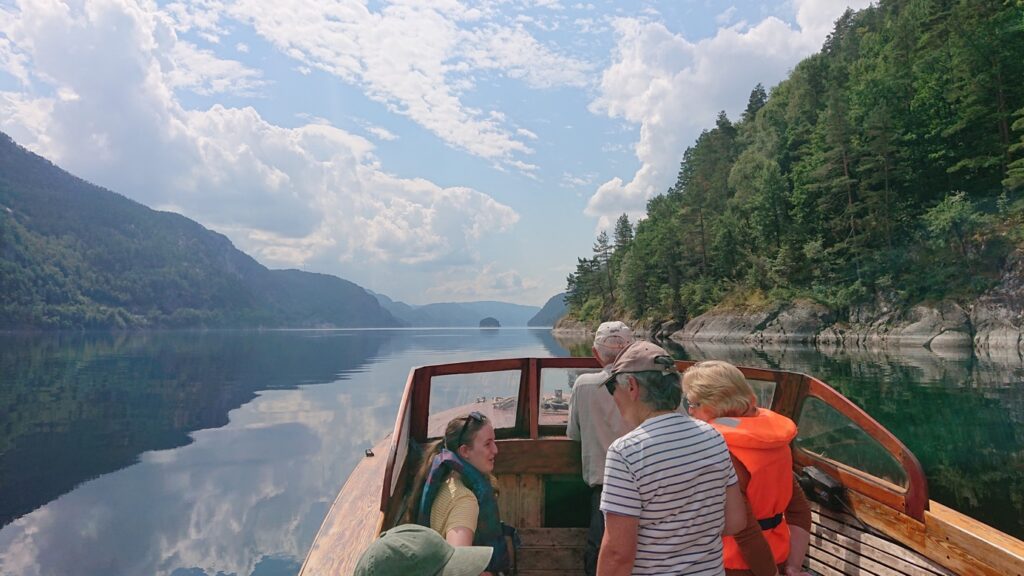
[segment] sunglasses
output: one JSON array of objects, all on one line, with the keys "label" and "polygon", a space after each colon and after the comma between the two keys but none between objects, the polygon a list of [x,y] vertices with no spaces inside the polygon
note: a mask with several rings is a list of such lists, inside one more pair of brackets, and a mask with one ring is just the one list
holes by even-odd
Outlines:
[{"label": "sunglasses", "polygon": [[466,432],[471,421],[474,421],[481,424],[486,421],[486,417],[481,413],[477,411],[472,411],[469,415],[465,417],[465,422],[459,434],[457,444],[459,446],[463,445],[463,439]]}]

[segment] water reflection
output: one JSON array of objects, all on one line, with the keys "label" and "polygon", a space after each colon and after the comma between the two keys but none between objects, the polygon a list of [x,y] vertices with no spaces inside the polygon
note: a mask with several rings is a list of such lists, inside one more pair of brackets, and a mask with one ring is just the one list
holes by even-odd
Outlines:
[{"label": "water reflection", "polygon": [[0,438],[0,526],[87,480],[133,463],[141,452],[187,445],[190,431],[226,425],[229,411],[251,400],[258,391],[333,381],[339,374],[364,364],[390,336],[378,332],[356,339],[345,333],[325,333],[299,338],[283,333],[181,333],[147,334],[57,334],[0,336],[0,370],[6,382],[0,392],[0,414],[4,415]]},{"label": "water reflection", "polygon": [[1020,357],[975,357],[968,354],[939,355],[921,347],[851,351],[843,349],[822,350],[804,346],[754,347],[690,343],[672,347],[677,357],[694,360],[723,359],[742,365],[804,372],[824,380],[860,406],[903,441],[920,460],[928,477],[931,498],[1017,536],[1024,537],[1024,369]]},{"label": "water reflection", "polygon": [[367,448],[390,431],[407,373],[412,365],[490,357],[547,355],[544,345],[528,331],[502,330],[498,336],[481,340],[474,330],[167,333],[119,335],[0,336],[0,372],[4,379],[0,400],[5,425],[0,452],[3,507],[18,518],[0,530],[0,573],[31,576],[76,574],[273,575],[295,574],[335,494]]}]

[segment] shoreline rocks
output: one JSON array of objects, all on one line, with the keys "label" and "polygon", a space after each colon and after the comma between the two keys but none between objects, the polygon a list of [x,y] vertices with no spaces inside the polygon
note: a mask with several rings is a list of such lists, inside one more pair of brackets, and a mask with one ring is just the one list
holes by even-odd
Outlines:
[{"label": "shoreline rocks", "polygon": [[[845,319],[821,304],[806,300],[775,304],[761,310],[712,310],[681,325],[671,320],[648,325],[644,322],[629,322],[638,336],[683,343],[742,343],[756,345],[796,343],[811,344],[826,349],[881,349],[892,347],[907,349],[922,348],[943,356],[956,357],[972,350],[982,357],[1024,360],[1024,251],[1018,250],[1008,257],[998,284],[966,306],[952,300],[919,303],[909,307],[899,306],[892,294],[881,293],[874,301],[852,307]],[[553,333],[567,335],[592,335],[597,327],[562,317],[556,324]]]}]

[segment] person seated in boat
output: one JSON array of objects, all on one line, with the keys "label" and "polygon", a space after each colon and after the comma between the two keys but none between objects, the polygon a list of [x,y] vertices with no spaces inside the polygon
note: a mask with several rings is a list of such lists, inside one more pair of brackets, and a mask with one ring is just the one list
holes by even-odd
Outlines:
[{"label": "person seated in boat", "polygon": [[591,489],[591,515],[584,551],[584,573],[588,576],[595,576],[600,545],[604,532],[604,517],[600,509],[600,502],[606,453],[611,442],[623,435],[626,431],[617,407],[602,385],[609,375],[607,369],[623,349],[635,341],[630,327],[619,321],[603,322],[597,329],[592,348],[593,357],[603,366],[601,372],[580,374],[575,380],[569,402],[567,437],[581,443],[582,477]]},{"label": "person seated in boat", "polygon": [[743,527],[745,519],[742,496],[727,447],[721,435],[705,422],[693,419],[678,410],[682,396],[680,376],[671,357],[665,350],[650,342],[638,341],[626,348],[609,368],[610,376],[605,383],[630,431],[610,445],[606,460],[600,509],[605,513],[605,532],[598,561],[598,573],[602,576],[665,574],[720,575],[723,569],[721,534],[733,534]]},{"label": "person seated in boat", "polygon": [[731,364],[720,361],[705,361],[693,365],[683,374],[683,387],[691,416],[709,423],[722,434],[728,446],[744,498],[746,517],[745,527],[735,535],[723,537],[725,567],[727,576],[774,575],[781,572],[787,576],[806,574],[802,567],[808,548],[811,519],[810,508],[792,472],[793,464],[790,443],[796,435],[797,427],[791,420],[770,410],[757,407],[756,396],[740,370]]},{"label": "person seated in boat", "polygon": [[354,576],[477,576],[484,571],[492,555],[492,548],[471,546],[454,548],[430,528],[412,524],[404,524],[386,531],[366,549],[359,559],[354,572]]},{"label": "person seated in boat", "polygon": [[475,411],[465,416],[455,418],[448,423],[444,436],[430,451],[424,461],[424,466],[429,466],[418,507],[417,523],[432,528],[453,546],[490,546],[495,550],[487,567],[489,574],[510,573],[514,562],[514,530],[501,522],[497,503],[496,482],[492,474],[495,458],[498,452],[493,426],[485,415]]}]

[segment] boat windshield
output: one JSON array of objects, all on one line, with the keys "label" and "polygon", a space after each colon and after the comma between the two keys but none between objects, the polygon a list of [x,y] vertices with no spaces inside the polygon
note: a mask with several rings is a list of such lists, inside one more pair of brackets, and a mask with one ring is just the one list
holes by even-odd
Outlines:
[{"label": "boat windshield", "polygon": [[848,466],[900,487],[907,488],[908,481],[905,471],[898,461],[880,444],[870,436],[864,429],[819,398],[809,396],[805,401],[799,415],[798,422],[799,431],[795,443],[796,447],[816,455]]}]

